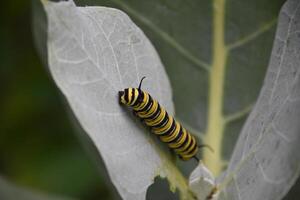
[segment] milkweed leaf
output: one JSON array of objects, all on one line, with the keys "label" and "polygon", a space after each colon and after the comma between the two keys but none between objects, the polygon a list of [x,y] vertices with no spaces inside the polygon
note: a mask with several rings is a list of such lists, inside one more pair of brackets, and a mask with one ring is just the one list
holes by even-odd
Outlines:
[{"label": "milkweed leaf", "polygon": [[137,87],[140,80],[143,76],[147,77],[143,84],[143,89],[147,91],[163,105],[170,113],[174,114],[170,84],[160,59],[153,47],[142,31],[133,23],[127,15],[119,10],[105,7],[77,7],[73,1],[60,2],[56,3],[44,0],[43,4],[48,18],[48,62],[51,73],[57,85],[65,96],[80,124],[95,144],[103,159],[111,179],[121,195],[123,199],[145,199],[147,189],[157,175],[168,178],[172,188],[178,188],[183,198],[187,198],[191,195],[185,179],[170,160],[167,154],[157,147],[152,136],[123,108],[118,104],[118,91],[122,90],[127,87]]},{"label": "milkweed leaf", "polygon": [[299,152],[300,134],[300,127],[299,123],[300,117],[300,14],[300,2],[297,0],[288,0],[281,10],[275,39],[269,65],[264,84],[261,90],[258,100],[244,126],[237,143],[227,171],[223,179],[220,184],[223,189],[222,199],[239,200],[282,199],[297,179],[300,171],[300,156]]}]

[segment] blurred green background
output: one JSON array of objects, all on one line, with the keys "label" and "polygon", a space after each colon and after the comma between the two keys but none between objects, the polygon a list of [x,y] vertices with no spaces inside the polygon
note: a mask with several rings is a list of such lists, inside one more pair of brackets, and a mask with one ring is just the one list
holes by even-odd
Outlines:
[{"label": "blurred green background", "polygon": [[0,172],[2,176],[16,183],[34,188],[42,191],[76,197],[84,199],[110,199],[110,193],[103,181],[94,164],[83,149],[82,145],[78,141],[61,97],[49,75],[39,59],[34,46],[31,23],[31,1],[19,0],[15,1],[0,1],[0,53],[1,57],[0,64],[0,165]]},{"label": "blurred green background", "polygon": [[[31,0],[15,0],[13,1],[0,1],[0,53],[1,57],[0,64],[0,175],[16,184],[32,188],[39,191],[89,200],[100,199],[113,199],[117,198],[103,169],[99,170],[95,163],[79,141],[75,130],[61,96],[39,58],[34,47],[31,23]],[[286,200],[298,199],[299,191],[298,186],[293,188]]]}]

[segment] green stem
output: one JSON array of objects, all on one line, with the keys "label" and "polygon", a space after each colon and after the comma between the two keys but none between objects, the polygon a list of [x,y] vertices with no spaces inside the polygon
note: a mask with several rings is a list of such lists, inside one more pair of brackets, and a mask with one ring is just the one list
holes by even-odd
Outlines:
[{"label": "green stem", "polygon": [[213,60],[209,78],[209,102],[208,119],[208,123],[206,135],[205,142],[209,145],[214,149],[214,153],[204,149],[203,160],[206,165],[212,172],[215,176],[219,175],[222,170],[223,165],[222,154],[222,144],[224,128],[223,107],[223,103],[224,87],[223,89],[227,54],[227,50],[225,44],[224,39],[225,7],[225,0],[213,0],[213,15]]}]

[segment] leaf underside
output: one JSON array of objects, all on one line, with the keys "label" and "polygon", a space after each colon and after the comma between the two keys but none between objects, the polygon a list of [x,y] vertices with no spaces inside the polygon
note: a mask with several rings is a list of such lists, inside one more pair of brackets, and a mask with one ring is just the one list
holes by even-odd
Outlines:
[{"label": "leaf underside", "polygon": [[50,71],[57,85],[65,96],[80,124],[90,137],[101,154],[111,179],[121,195],[125,199],[145,199],[147,189],[153,182],[155,176],[168,177],[171,187],[179,189],[182,198],[191,198],[186,181],[165,152],[160,149],[155,142],[153,137],[133,118],[131,114],[118,103],[118,91],[128,87],[137,87],[141,77],[147,76],[142,88],[147,91],[167,109],[171,115],[174,111],[170,85],[163,66],[155,50],[143,33],[129,18],[126,14],[118,10],[104,7],[78,7],[71,1],[55,3],[43,0],[48,19],[48,60]]},{"label": "leaf underside", "polygon": [[257,102],[246,123],[240,135],[224,179],[220,182],[223,193],[221,199],[238,200],[282,199],[297,179],[300,171],[300,156],[299,152],[300,134],[300,126],[299,122],[300,118],[300,15],[300,2],[297,0],[288,0],[281,10],[274,44],[265,81]]}]

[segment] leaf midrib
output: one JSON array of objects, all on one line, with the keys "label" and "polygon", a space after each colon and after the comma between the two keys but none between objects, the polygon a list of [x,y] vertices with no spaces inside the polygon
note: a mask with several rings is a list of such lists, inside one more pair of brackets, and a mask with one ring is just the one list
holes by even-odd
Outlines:
[{"label": "leaf midrib", "polygon": [[214,154],[205,149],[203,156],[203,161],[206,165],[212,172],[215,176],[219,175],[223,167],[222,154],[222,145],[224,128],[223,117],[222,113],[223,109],[224,90],[223,88],[225,76],[226,63],[227,57],[227,51],[225,43],[224,35],[225,31],[225,0],[214,0],[213,13],[213,58],[212,67],[209,76],[209,92],[208,96],[209,100],[208,104],[208,114],[207,131],[205,135],[205,142],[209,145],[214,149]]}]

